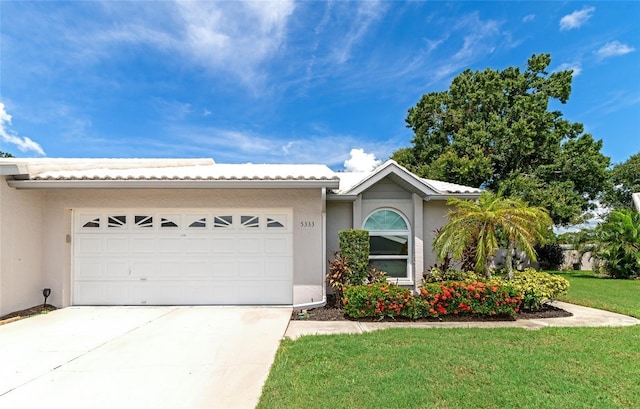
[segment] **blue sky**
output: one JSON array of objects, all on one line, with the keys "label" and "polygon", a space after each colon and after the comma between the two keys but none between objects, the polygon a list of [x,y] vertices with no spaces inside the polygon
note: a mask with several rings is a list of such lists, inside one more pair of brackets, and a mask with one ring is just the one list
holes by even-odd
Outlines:
[{"label": "blue sky", "polygon": [[347,159],[349,169],[367,168],[375,159],[386,160],[394,150],[409,145],[412,135],[404,121],[407,111],[425,93],[447,89],[453,77],[465,69],[522,67],[533,53],[552,53],[551,70],[574,69],[573,91],[567,105],[553,104],[571,122],[582,122],[587,132],[604,141],[603,152],[619,163],[640,149],[640,2],[295,2],[235,2],[105,1],[0,1],[0,149],[21,157],[211,157],[221,163],[324,163],[341,170]]}]

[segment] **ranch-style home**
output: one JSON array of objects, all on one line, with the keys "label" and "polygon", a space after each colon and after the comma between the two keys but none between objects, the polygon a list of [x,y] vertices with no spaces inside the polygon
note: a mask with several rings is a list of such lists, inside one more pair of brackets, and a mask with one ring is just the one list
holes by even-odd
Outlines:
[{"label": "ranch-style home", "polygon": [[480,195],[480,189],[420,178],[391,160],[369,173],[335,172],[323,165],[297,165],[219,164],[210,159],[30,159],[1,158],[0,163],[0,315],[41,303],[44,287],[53,290],[47,302],[60,307],[78,305],[290,305],[298,308],[318,306],[326,301],[325,272],[332,252],[339,249],[338,232],[349,228],[367,229],[371,237],[371,263],[379,269],[386,271],[390,280],[414,288],[419,284],[424,269],[436,261],[431,248],[435,230],[446,222],[447,199],[451,197],[474,199]]}]

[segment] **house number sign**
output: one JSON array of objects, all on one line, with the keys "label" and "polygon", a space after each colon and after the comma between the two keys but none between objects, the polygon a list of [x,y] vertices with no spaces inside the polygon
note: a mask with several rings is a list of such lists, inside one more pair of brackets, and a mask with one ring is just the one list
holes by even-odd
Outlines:
[{"label": "house number sign", "polygon": [[315,226],[315,222],[313,221],[301,221],[300,223],[300,227],[303,228],[312,228]]}]

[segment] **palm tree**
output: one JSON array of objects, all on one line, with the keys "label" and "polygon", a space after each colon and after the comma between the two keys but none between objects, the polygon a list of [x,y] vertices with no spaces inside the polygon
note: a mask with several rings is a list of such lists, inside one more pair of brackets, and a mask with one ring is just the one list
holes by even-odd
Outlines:
[{"label": "palm tree", "polygon": [[521,200],[514,198],[505,198],[490,192],[483,192],[478,201],[470,201],[453,198],[448,201],[449,205],[456,206],[456,210],[450,210],[447,216],[449,221],[442,229],[434,242],[433,247],[440,259],[451,253],[454,259],[460,260],[465,250],[476,245],[475,268],[476,273],[484,273],[487,278],[491,277],[490,272],[487,267],[487,261],[494,256],[499,247],[498,238],[503,236],[507,241],[507,250],[505,266],[509,280],[513,275],[513,253],[516,248],[523,250],[532,261],[536,260],[534,245],[545,241],[544,236],[553,224],[546,209],[539,207],[531,207]]}]

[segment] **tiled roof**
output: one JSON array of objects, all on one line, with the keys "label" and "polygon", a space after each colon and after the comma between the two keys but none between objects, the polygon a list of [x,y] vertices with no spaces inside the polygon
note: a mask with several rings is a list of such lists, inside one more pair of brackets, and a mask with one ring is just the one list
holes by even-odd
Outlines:
[{"label": "tiled roof", "polygon": [[250,164],[216,164],[212,159],[40,159],[16,159],[0,161],[0,165],[12,164],[20,169],[20,173],[28,175],[28,179],[41,181],[50,180],[62,181],[67,180],[178,180],[249,180],[253,181],[266,180],[338,180],[336,174],[325,165]]},{"label": "tiled roof", "polygon": [[440,181],[437,180],[425,179],[423,177],[422,181],[436,190],[443,193],[452,193],[450,194],[459,193],[463,194],[468,193],[480,193],[483,191],[481,189],[457,184],[453,183]]},{"label": "tiled roof", "polygon": [[477,188],[441,181],[422,178],[416,176],[392,160],[389,160],[379,167],[370,172],[341,172],[337,173],[340,179],[340,188],[334,193],[341,194],[350,193],[353,189],[367,179],[372,177],[386,168],[390,167],[394,167],[400,172],[406,174],[425,185],[433,191],[444,195],[451,194],[479,194],[483,191]]},{"label": "tiled roof", "polygon": [[50,171],[32,175],[31,180],[254,180],[337,180],[334,172],[324,165],[315,165],[229,164],[215,164],[204,166],[195,166],[148,168],[114,169],[104,168],[81,170],[66,170]]},{"label": "tiled roof", "polygon": [[371,177],[381,177],[380,172],[392,170],[407,180],[416,182],[419,189],[423,189],[431,195],[468,194],[475,195],[481,193],[481,189],[440,181],[419,178],[393,161],[389,161],[371,172],[335,172],[324,165],[302,164],[217,164],[211,159],[99,159],[41,158],[32,159],[0,158],[0,167],[5,175],[15,175],[26,181],[126,181],[306,181],[330,181],[334,188],[339,180],[339,188],[333,191],[337,195],[354,193],[354,188],[363,189],[362,183],[372,183]]}]

